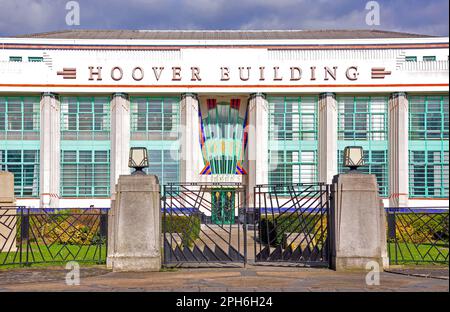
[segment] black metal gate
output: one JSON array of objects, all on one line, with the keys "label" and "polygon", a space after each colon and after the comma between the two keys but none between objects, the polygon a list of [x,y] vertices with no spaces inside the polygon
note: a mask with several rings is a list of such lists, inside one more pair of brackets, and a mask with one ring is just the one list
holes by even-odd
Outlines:
[{"label": "black metal gate", "polygon": [[244,264],[247,259],[245,190],[240,183],[205,183],[201,184],[191,183],[174,183],[164,185],[162,199],[163,215],[162,220],[163,234],[164,266],[198,267],[207,266],[232,266]]},{"label": "black metal gate", "polygon": [[254,248],[255,256],[255,262],[261,264],[265,263],[276,264],[292,264],[310,266],[329,266],[329,257],[328,216],[330,197],[329,185],[323,184],[293,184],[289,185],[258,185],[255,189],[254,201],[255,205],[255,225],[254,230],[255,244]]}]

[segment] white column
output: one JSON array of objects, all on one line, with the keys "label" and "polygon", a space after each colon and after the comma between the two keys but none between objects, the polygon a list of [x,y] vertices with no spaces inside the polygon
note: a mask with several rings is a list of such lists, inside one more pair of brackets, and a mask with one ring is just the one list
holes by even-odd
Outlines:
[{"label": "white column", "polygon": [[264,93],[255,93],[250,96],[248,110],[248,144],[247,148],[248,162],[248,169],[247,192],[249,207],[253,207],[254,201],[254,186],[261,184],[267,184],[269,172],[268,157],[268,103]]},{"label": "white column", "polygon": [[46,208],[56,208],[59,206],[60,186],[60,102],[57,95],[50,93],[43,93],[40,102],[40,189],[40,206]]},{"label": "white column", "polygon": [[121,93],[116,93],[112,95],[111,104],[111,151],[110,155],[111,161],[110,165],[111,193],[112,201],[115,197],[115,186],[117,183],[120,175],[125,175],[130,173],[128,166],[129,151],[130,145],[130,102],[127,94]]},{"label": "white column", "polygon": [[186,93],[181,96],[181,137],[180,168],[180,182],[198,182],[200,179],[199,172],[204,168],[199,140],[200,136],[199,129],[199,102],[196,94]]},{"label": "white column", "polygon": [[396,207],[408,206],[409,183],[408,174],[409,176],[408,163],[408,101],[407,96],[404,92],[392,93],[389,102],[389,123],[388,128],[389,138],[388,136],[389,144],[388,148],[389,160],[389,167],[388,171],[389,179],[389,206]]},{"label": "white column", "polygon": [[319,110],[318,133],[318,160],[319,182],[331,183],[334,175],[338,174],[337,153],[337,108],[336,97],[334,93],[322,93],[319,98]]}]

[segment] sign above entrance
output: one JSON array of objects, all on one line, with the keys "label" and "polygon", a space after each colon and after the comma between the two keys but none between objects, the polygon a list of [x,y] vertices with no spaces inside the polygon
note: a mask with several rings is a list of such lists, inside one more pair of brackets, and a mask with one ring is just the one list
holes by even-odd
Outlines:
[{"label": "sign above entrance", "polygon": [[195,66],[186,67],[178,66],[163,66],[141,67],[142,66],[126,67],[118,66],[108,67],[107,66],[87,66],[87,68],[81,69],[81,74],[77,76],[77,68],[69,68],[65,67],[55,73],[63,79],[75,79],[79,78],[89,81],[112,81],[116,82],[127,81],[154,83],[163,82],[177,82],[181,81],[200,82],[204,80],[213,81],[226,82],[231,80],[244,82],[251,81],[266,82],[264,81],[277,82],[285,81],[294,82],[309,81],[313,82],[318,81],[328,82],[333,81],[358,81],[360,75],[364,70],[364,74],[370,75],[371,79],[384,79],[386,76],[391,75],[391,71],[386,71],[385,67],[372,67],[368,73],[368,68],[363,69],[355,65],[347,66],[275,66],[243,66],[235,67],[223,66],[216,68],[215,77],[210,77],[211,71],[203,72],[201,67]]}]

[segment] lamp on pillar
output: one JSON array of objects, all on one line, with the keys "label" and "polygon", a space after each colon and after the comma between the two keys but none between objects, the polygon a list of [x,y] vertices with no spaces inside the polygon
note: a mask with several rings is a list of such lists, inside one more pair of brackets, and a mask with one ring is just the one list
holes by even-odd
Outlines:
[{"label": "lamp on pillar", "polygon": [[364,160],[364,155],[363,148],[360,146],[348,146],[344,148],[343,166],[345,167],[349,167],[350,168],[350,172],[354,172],[356,171],[358,167],[363,166],[365,165]]},{"label": "lamp on pillar", "polygon": [[149,167],[148,153],[147,149],[144,147],[132,147],[131,149],[130,147],[129,161],[128,165],[130,168],[134,168],[136,170],[131,174],[134,175],[145,175],[145,173],[142,169]]}]

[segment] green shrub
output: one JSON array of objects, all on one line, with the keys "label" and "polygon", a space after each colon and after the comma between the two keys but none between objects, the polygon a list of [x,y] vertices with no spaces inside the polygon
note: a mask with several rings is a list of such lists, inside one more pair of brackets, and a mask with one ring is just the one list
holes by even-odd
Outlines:
[{"label": "green shrub", "polygon": [[398,241],[409,243],[423,243],[437,240],[448,243],[449,239],[448,214],[443,214],[430,216],[428,215],[404,214],[399,214],[396,218],[396,236]]},{"label": "green shrub", "polygon": [[320,215],[307,215],[301,216],[295,213],[294,214],[286,213],[282,215],[267,216],[267,219],[264,215],[260,220],[261,240],[262,244],[269,244],[272,246],[279,246],[283,241],[284,233],[291,233],[306,232],[311,234],[312,237],[315,233],[315,238],[319,238],[321,233],[319,231],[322,224],[322,229],[326,229],[327,225],[327,220],[325,216],[321,217]]},{"label": "green shrub", "polygon": [[193,247],[194,241],[200,237],[201,223],[200,217],[196,215],[190,216],[171,215],[167,215],[163,218],[163,222],[165,221],[165,224],[163,223],[163,229],[165,228],[166,233],[178,233],[181,237],[183,246]]}]

